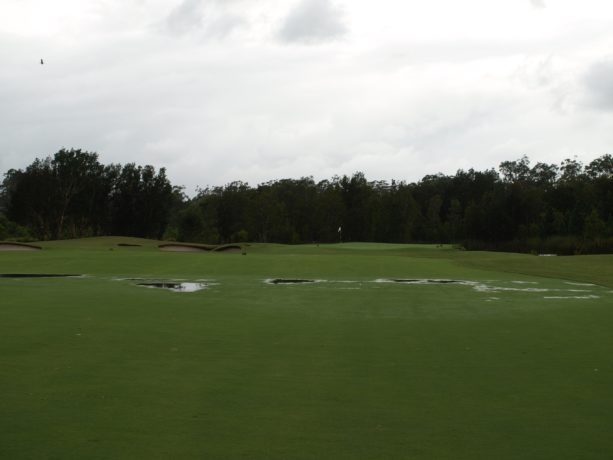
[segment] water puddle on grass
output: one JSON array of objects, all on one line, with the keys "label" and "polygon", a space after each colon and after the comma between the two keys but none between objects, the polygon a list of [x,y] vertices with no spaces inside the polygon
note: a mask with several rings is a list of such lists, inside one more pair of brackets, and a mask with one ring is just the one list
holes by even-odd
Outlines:
[{"label": "water puddle on grass", "polygon": [[465,285],[471,283],[471,282],[463,280],[441,279],[393,279],[378,279],[374,281],[377,283],[393,283],[413,285],[420,285],[453,284],[458,284]]},{"label": "water puddle on grass", "polygon": [[504,291],[513,292],[530,292],[534,293],[555,291],[559,291],[561,289],[543,288],[538,288],[534,287],[526,288],[508,287],[502,286],[495,286],[477,282],[470,282],[470,285],[473,286],[473,289],[478,292],[500,292]]},{"label": "water puddle on grass", "polygon": [[309,284],[318,282],[317,280],[307,279],[282,278],[275,278],[273,279],[266,279],[264,282],[268,284],[279,285],[283,284],[286,285],[305,284]]},{"label": "water puddle on grass", "polygon": [[592,287],[597,285],[590,283],[588,283],[572,282],[568,282],[568,281],[563,284],[565,284],[575,286],[587,286]]},{"label": "water puddle on grass", "polygon": [[474,291],[489,295],[482,300],[486,302],[494,302],[503,300],[495,294],[522,295],[541,294],[543,299],[556,300],[572,299],[585,301],[600,299],[603,293],[603,288],[591,283],[564,282],[556,284],[545,283],[543,286],[539,281],[499,280],[489,280],[479,281],[444,279],[428,278],[415,278],[409,279],[395,278],[376,279],[373,283],[383,283],[404,285],[427,286],[446,285],[465,286],[470,288]]},{"label": "water puddle on grass", "polygon": [[0,274],[0,278],[22,279],[23,278],[64,278],[77,277],[81,277],[84,275],[76,274],[27,274],[15,273],[13,274]]},{"label": "water puddle on grass", "polygon": [[174,282],[170,281],[168,282],[143,282],[135,283],[139,286],[150,288],[162,289],[169,290],[173,292],[195,292],[209,288],[206,283],[187,282]]},{"label": "water puddle on grass", "polygon": [[545,296],[542,298],[547,299],[558,299],[556,300],[563,299],[580,299],[584,300],[593,299],[600,299],[600,296],[594,295],[586,295],[584,296]]}]

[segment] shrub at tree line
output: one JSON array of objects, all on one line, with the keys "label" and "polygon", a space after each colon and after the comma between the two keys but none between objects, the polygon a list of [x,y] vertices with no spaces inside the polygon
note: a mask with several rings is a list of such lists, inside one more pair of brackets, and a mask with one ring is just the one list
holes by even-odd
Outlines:
[{"label": "shrub at tree line", "polygon": [[0,239],[51,239],[106,235],[122,235],[206,243],[225,243],[241,241],[290,243],[337,242],[341,225],[343,241],[414,242],[458,243],[469,249],[477,249],[570,254],[613,251],[613,157],[605,154],[585,166],[575,159],[566,159],[560,165],[541,163],[531,166],[528,157],[501,163],[498,169],[457,171],[455,175],[428,175],[417,183],[377,181],[368,181],[362,173],[315,182],[311,177],[271,181],[252,187],[242,182],[200,189],[194,198],[186,197],[181,188],[170,184],[163,167],[157,171],[151,166],[101,164],[96,153],[62,149],[52,157],[37,159],[23,170],[10,170],[5,174],[0,193]]}]

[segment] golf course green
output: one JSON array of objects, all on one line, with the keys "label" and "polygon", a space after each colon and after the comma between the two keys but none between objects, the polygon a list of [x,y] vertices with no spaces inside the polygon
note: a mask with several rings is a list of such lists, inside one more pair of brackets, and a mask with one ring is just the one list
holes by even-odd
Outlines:
[{"label": "golf course green", "polygon": [[[132,238],[108,237],[35,243],[43,250],[0,252],[0,332],[0,459],[589,459],[613,459],[613,255],[558,257],[460,251],[447,246],[356,243],[293,246],[253,244],[238,252],[164,252],[157,246],[163,242]],[[203,289],[184,293],[181,281]],[[77,276],[29,278],[25,274]]]}]

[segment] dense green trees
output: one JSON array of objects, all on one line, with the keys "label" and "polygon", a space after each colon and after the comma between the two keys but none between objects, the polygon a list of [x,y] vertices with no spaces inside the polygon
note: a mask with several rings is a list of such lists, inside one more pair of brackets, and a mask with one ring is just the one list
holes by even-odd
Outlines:
[{"label": "dense green trees", "polygon": [[100,164],[95,153],[63,149],[51,157],[36,160],[23,170],[10,170],[5,175],[0,194],[0,239],[18,233],[43,239],[112,234],[128,235],[207,243],[247,241],[291,243],[340,241],[338,229],[342,226],[344,241],[421,242],[445,242],[462,243],[469,248],[566,252],[597,252],[613,250],[613,156],[604,155],[585,166],[575,159],[566,159],[559,165],[537,162],[533,167],[527,157],[501,163],[498,170],[459,170],[455,175],[429,174],[417,183],[370,181],[361,173],[316,182],[310,177],[272,181],[253,187],[241,182],[203,189],[192,199],[187,198],[179,187],[172,187],[163,168],[156,172],[152,166]]},{"label": "dense green trees", "polygon": [[62,149],[52,157],[37,159],[23,170],[11,170],[6,173],[0,193],[3,210],[9,220],[28,228],[34,237],[41,240],[110,234],[118,234],[151,237],[161,237],[167,225],[172,203],[173,190],[163,168],[156,173],[152,166],[139,167],[133,164],[104,166],[98,160],[97,154],[71,149]]},{"label": "dense green trees", "polygon": [[464,243],[471,248],[522,250],[542,250],[557,245],[562,252],[601,251],[612,249],[609,238],[613,237],[613,158],[605,154],[585,167],[575,159],[565,159],[561,165],[538,163],[531,167],[527,157],[501,163],[499,171],[460,170],[452,177],[440,174],[426,176],[418,183],[368,181],[362,173],[334,178],[315,183],[312,178],[274,181],[254,187],[239,183],[203,190],[192,200],[179,223],[179,235],[187,239],[205,242],[230,242],[247,238],[253,241],[293,243],[302,242],[333,242],[339,240],[338,227],[342,226],[345,241],[440,242]]}]

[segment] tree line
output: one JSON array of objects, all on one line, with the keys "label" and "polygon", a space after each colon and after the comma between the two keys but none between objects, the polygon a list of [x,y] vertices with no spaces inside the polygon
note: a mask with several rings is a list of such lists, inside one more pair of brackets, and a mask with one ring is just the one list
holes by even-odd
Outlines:
[{"label": "tree line", "polygon": [[170,184],[163,168],[157,171],[151,166],[123,165],[102,165],[94,153],[63,149],[52,157],[35,161],[23,170],[10,170],[5,175],[0,194],[0,237],[21,232],[39,239],[68,238],[101,235],[122,235],[205,243],[258,242],[301,243],[351,241],[458,243],[472,249],[574,253],[613,252],[613,156],[606,154],[585,165],[575,159],[567,159],[558,164],[537,163],[532,166],[528,157],[502,162],[498,169],[458,171],[453,175],[428,175],[413,184],[403,181],[370,181],[361,173],[316,182],[312,177],[276,180],[253,186],[240,181],[199,190],[195,197],[186,197],[181,188]]},{"label": "tree line", "polygon": [[97,154],[71,149],[62,149],[51,157],[37,159],[23,170],[10,169],[5,175],[0,192],[0,210],[4,216],[5,234],[11,228],[21,234],[30,235],[37,240],[61,239],[103,235],[130,235],[154,238],[161,238],[167,226],[177,192],[170,183],[163,168],[157,171],[151,166],[138,166],[133,163],[122,165],[116,164],[104,165],[100,163]]}]

